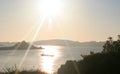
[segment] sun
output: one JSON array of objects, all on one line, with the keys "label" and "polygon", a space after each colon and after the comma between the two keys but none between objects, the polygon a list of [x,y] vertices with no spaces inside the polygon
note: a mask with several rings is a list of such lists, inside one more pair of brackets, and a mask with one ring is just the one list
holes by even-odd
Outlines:
[{"label": "sun", "polygon": [[63,6],[62,2],[58,0],[43,0],[39,6],[38,4],[38,9],[40,12],[42,16],[49,16],[53,17],[59,14],[60,14],[61,11]]}]

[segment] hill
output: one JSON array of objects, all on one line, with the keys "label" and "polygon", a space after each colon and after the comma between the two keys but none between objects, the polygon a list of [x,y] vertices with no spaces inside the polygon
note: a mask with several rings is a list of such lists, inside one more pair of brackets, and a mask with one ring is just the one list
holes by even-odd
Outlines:
[{"label": "hill", "polygon": [[53,40],[47,40],[35,41],[34,44],[37,45],[52,45],[65,46],[74,46],[87,47],[102,47],[104,44],[104,42],[98,42],[94,41],[86,42],[80,42],[76,41],[66,40],[55,39]]}]

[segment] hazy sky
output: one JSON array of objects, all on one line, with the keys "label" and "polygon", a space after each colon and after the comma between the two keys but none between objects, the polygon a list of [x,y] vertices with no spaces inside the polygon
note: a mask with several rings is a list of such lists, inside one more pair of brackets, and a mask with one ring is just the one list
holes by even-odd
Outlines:
[{"label": "hazy sky", "polygon": [[[39,10],[38,7],[38,5],[40,5],[42,0],[0,0],[0,41],[18,41],[25,40],[29,41],[34,40],[39,40],[58,39],[66,39],[78,41],[102,41],[106,40],[107,37],[110,36],[116,37],[116,35],[120,34],[120,0],[60,0],[63,5],[63,9],[62,9],[60,14],[52,18],[47,17],[43,20],[41,17],[42,15]],[[38,31],[38,29],[40,25],[40,29]],[[36,38],[35,36],[36,33]]]}]

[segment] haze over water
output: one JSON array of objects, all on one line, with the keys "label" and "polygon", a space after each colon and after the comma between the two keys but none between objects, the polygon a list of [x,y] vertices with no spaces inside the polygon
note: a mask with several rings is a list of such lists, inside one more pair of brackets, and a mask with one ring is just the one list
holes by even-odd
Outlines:
[{"label": "haze over water", "polygon": [[[100,47],[94,47],[96,48],[92,47],[73,47],[67,48],[69,47],[53,46],[42,46],[46,49],[40,50],[30,50],[23,63],[21,67],[21,69],[25,69],[29,70],[32,69],[40,69],[46,72],[48,72],[48,73],[57,71],[58,68],[68,60],[79,60],[83,58],[80,55],[90,54],[90,51],[99,52],[103,49]],[[18,68],[19,66],[19,65],[26,51],[24,50],[17,50],[15,53],[11,53],[15,51],[14,50],[10,51],[12,50],[1,50],[0,55],[0,59],[2,59],[2,61],[0,61],[0,70],[3,71],[3,68],[14,67],[16,65]],[[54,55],[53,57],[51,56],[41,56],[42,53],[43,55],[43,53],[47,55]]]}]

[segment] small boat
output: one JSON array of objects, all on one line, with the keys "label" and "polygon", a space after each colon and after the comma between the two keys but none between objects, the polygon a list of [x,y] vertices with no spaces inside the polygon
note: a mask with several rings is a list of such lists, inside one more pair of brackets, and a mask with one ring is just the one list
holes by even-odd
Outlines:
[{"label": "small boat", "polygon": [[48,54],[41,54],[41,56],[43,56],[54,57],[54,55]]}]

